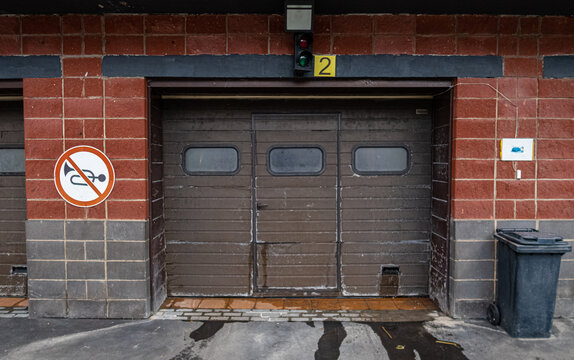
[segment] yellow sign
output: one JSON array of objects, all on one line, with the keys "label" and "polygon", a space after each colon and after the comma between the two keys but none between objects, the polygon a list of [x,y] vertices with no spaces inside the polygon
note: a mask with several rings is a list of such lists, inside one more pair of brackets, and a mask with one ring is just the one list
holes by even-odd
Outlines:
[{"label": "yellow sign", "polygon": [[336,56],[314,55],[314,77],[336,77]]}]

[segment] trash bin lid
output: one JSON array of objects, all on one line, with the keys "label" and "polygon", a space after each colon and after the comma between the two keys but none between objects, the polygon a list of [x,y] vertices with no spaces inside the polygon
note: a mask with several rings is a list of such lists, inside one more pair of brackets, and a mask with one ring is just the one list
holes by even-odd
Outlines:
[{"label": "trash bin lid", "polygon": [[562,241],[564,239],[557,235],[552,233],[540,232],[534,229],[528,228],[517,229],[515,228],[510,229],[506,228],[496,230],[498,234],[508,239],[523,245],[534,245],[555,244]]}]

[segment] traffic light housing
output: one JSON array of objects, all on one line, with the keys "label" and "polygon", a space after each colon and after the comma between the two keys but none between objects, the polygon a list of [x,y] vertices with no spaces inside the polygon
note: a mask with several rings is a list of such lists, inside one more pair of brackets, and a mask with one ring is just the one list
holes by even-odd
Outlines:
[{"label": "traffic light housing", "polygon": [[302,76],[306,73],[312,71],[313,67],[313,56],[312,52],[313,38],[312,33],[308,32],[301,33],[295,33],[294,38],[294,71],[296,76]]}]

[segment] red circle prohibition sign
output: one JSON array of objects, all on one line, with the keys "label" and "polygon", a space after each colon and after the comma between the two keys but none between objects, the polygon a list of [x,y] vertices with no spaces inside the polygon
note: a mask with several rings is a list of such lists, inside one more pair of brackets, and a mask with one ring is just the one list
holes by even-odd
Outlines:
[{"label": "red circle prohibition sign", "polygon": [[[85,145],[81,145],[69,149],[62,154],[57,161],[54,171],[54,179],[56,188],[61,197],[70,204],[80,207],[92,207],[101,203],[110,195],[115,183],[115,175],[113,167],[108,157],[102,152],[96,148]],[[89,168],[95,166],[103,171],[98,176]],[[96,181],[103,183],[107,183],[104,188],[96,186]],[[71,157],[75,154],[76,160]],[[69,178],[67,174],[73,174]]]}]

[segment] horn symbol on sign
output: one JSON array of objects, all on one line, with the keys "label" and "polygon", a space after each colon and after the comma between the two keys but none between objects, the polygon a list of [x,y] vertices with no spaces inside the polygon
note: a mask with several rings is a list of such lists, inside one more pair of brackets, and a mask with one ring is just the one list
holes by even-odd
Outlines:
[{"label": "horn symbol on sign", "polygon": [[[103,182],[107,179],[104,173],[97,176],[90,170],[86,169],[82,169],[82,171],[94,184],[96,180]],[[80,175],[73,175],[70,179],[70,183],[74,185],[83,186],[89,186],[84,181]],[[70,166],[66,162],[64,165],[64,176],[67,176],[71,172],[75,172],[76,170]]]}]

